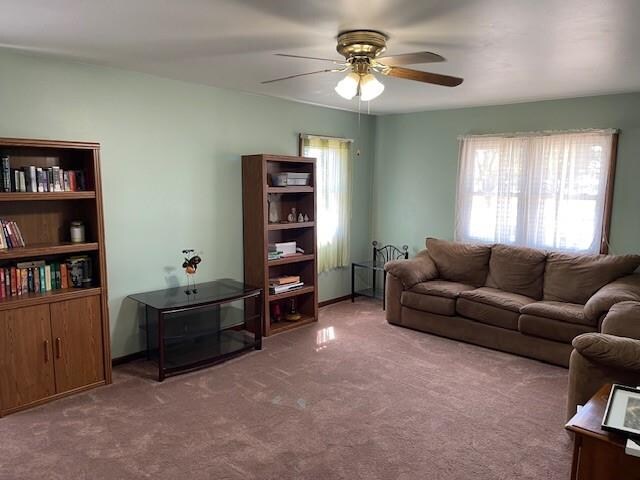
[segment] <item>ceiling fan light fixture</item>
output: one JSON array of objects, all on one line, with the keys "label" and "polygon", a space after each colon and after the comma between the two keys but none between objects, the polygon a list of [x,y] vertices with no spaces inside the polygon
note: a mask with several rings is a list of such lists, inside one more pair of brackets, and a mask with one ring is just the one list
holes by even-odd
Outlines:
[{"label": "ceiling fan light fixture", "polygon": [[380,95],[384,90],[384,86],[373,74],[369,73],[362,76],[360,80],[360,93],[362,101],[369,101],[374,99]]},{"label": "ceiling fan light fixture", "polygon": [[351,72],[338,82],[335,88],[336,93],[337,93],[342,97],[350,101],[356,94],[357,96],[360,77],[357,73]]}]

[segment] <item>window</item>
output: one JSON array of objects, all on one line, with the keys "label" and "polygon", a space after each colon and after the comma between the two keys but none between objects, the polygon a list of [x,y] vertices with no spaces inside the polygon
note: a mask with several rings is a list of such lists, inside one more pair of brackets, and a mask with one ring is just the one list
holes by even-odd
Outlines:
[{"label": "window", "polygon": [[461,139],[457,202],[456,239],[463,241],[515,244],[537,248],[591,253],[606,252],[610,206],[617,135],[616,130],[590,130],[581,132],[526,134],[519,136],[466,136]]},{"label": "window", "polygon": [[350,140],[335,138],[320,137],[308,135],[301,135],[301,149],[304,156],[317,158],[316,171],[317,225],[318,271],[322,272],[349,265],[349,226],[351,214],[351,191]]}]

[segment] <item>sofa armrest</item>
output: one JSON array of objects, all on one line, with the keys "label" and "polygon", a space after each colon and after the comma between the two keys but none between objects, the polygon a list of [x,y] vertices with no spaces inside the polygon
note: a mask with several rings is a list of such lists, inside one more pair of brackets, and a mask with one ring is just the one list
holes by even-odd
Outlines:
[{"label": "sofa armrest", "polygon": [[605,334],[614,335],[622,337],[627,337],[640,340],[640,302],[630,301],[624,301],[613,305],[602,322],[601,332]]},{"label": "sofa armrest", "polygon": [[586,303],[584,309],[585,316],[596,324],[602,316],[608,312],[611,307],[617,303],[625,301],[640,301],[640,274],[633,274],[620,278],[604,286],[595,293]]},{"label": "sofa armrest", "polygon": [[640,372],[640,341],[635,339],[620,337],[606,334],[590,333],[586,333],[574,338],[572,343],[577,352],[594,363],[618,369]]},{"label": "sofa armrest", "polygon": [[390,261],[385,264],[385,271],[399,279],[405,289],[409,289],[419,283],[434,279],[438,277],[438,272],[434,262],[425,249],[417,254],[414,258]]}]

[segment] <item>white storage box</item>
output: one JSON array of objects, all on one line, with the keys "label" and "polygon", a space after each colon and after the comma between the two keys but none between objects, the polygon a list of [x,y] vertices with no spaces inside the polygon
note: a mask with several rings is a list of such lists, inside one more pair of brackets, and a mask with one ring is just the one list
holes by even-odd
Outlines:
[{"label": "white storage box", "polygon": [[295,241],[293,242],[292,242],[275,243],[276,249],[276,251],[280,251],[284,255],[288,255],[295,254],[296,252],[297,245]]},{"label": "white storage box", "polygon": [[311,173],[286,172],[287,176],[287,184],[295,186],[304,186],[309,185]]}]

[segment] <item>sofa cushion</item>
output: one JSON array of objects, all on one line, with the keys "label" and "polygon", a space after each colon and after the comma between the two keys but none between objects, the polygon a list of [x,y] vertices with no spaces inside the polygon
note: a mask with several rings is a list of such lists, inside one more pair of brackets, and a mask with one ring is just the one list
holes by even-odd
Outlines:
[{"label": "sofa cushion", "polygon": [[406,307],[426,312],[442,315],[452,316],[455,315],[455,299],[441,296],[429,295],[421,293],[417,293],[412,291],[404,291],[401,296],[401,304]]},{"label": "sofa cushion", "polygon": [[433,261],[425,249],[417,254],[413,259],[404,259],[392,260],[385,263],[384,269],[387,273],[392,275],[399,279],[403,284],[404,288],[408,289],[421,282],[430,280],[438,277],[438,271]]},{"label": "sofa cushion", "polygon": [[411,289],[412,292],[449,298],[456,299],[461,292],[476,289],[473,286],[466,284],[441,280],[433,280],[431,281],[423,282],[416,285]]},{"label": "sofa cushion", "polygon": [[624,370],[629,370],[640,371],[640,341],[634,339],[605,334],[595,333],[588,333],[575,338],[572,343],[575,349],[583,356],[596,363]]},{"label": "sofa cushion", "polygon": [[537,299],[542,299],[543,278],[545,266],[546,252],[529,248],[504,245],[494,245],[491,250],[489,269],[486,286],[491,287]]},{"label": "sofa cushion", "polygon": [[526,314],[523,314],[519,316],[518,327],[519,331],[524,334],[566,343],[571,343],[574,338],[584,333],[595,332],[597,328],[590,326],[577,324],[555,319]]},{"label": "sofa cushion", "polygon": [[640,302],[632,301],[625,301],[614,304],[605,317],[600,327],[602,333],[631,338],[640,340]]},{"label": "sofa cushion", "polygon": [[535,302],[535,300],[526,296],[489,287],[483,287],[473,290],[460,292],[460,297],[469,300],[493,306],[514,312],[519,314],[521,308],[526,305]]},{"label": "sofa cushion", "polygon": [[476,245],[442,240],[431,238],[427,238],[426,243],[427,250],[437,267],[441,279],[468,284],[478,287],[485,284],[491,250],[491,247],[486,245]]},{"label": "sofa cushion", "polygon": [[544,279],[543,300],[560,301],[581,304],[585,304],[592,295],[603,286],[623,276],[631,274],[640,264],[640,255],[572,255],[560,253],[550,253],[547,258]]},{"label": "sofa cushion", "polygon": [[535,303],[527,304],[520,309],[520,313],[553,319],[570,323],[594,326],[598,323],[593,322],[585,316],[583,305],[564,302],[546,301],[540,301]]},{"label": "sofa cushion", "polygon": [[518,330],[518,323],[519,313],[491,305],[460,297],[458,297],[455,308],[457,313],[462,316],[479,322],[507,329],[514,330]]},{"label": "sofa cushion", "polygon": [[589,299],[585,305],[585,315],[591,320],[596,322],[615,305],[621,302],[630,301],[640,302],[640,274],[637,273],[622,277],[604,286],[600,289]]}]

